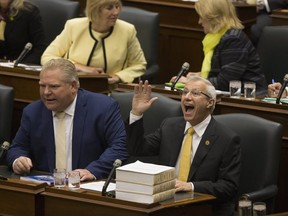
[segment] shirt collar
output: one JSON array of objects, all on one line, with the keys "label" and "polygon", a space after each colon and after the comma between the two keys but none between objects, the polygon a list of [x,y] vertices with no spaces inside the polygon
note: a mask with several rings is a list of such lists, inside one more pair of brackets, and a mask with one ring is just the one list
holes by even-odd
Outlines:
[{"label": "shirt collar", "polygon": [[211,115],[208,115],[203,121],[198,124],[194,126],[192,126],[189,122],[186,122],[186,124],[184,134],[186,134],[188,129],[191,127],[195,128],[194,129],[194,130],[199,137],[202,137],[211,119]]},{"label": "shirt collar", "polygon": [[[73,101],[64,111],[67,115],[72,116],[74,115],[74,113],[76,105],[77,97],[77,93]],[[55,111],[52,111],[53,115],[54,117],[56,113]]]}]

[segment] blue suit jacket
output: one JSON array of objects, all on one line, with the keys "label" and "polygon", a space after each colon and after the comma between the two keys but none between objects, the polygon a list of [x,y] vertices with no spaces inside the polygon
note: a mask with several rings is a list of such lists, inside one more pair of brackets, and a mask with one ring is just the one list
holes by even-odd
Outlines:
[{"label": "blue suit jacket", "polygon": [[[113,99],[105,95],[94,93],[79,89],[76,104],[73,125],[72,150],[72,169],[80,168],[87,169],[99,179],[107,177],[112,167],[113,163],[116,159],[125,160],[129,157],[126,148],[126,136],[124,124],[122,120],[118,103]],[[33,169],[51,172],[55,167],[55,145],[53,123],[52,111],[48,110],[41,100],[30,104],[24,109],[21,121],[21,125],[7,153],[7,163],[11,166],[14,160],[20,156],[25,156],[31,158],[33,163]]]}]

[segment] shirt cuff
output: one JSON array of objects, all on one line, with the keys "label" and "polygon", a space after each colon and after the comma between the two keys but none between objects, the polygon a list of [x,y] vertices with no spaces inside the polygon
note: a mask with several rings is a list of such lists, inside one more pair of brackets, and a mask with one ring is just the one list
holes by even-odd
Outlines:
[{"label": "shirt cuff", "polygon": [[139,120],[143,117],[143,113],[141,116],[134,115],[130,110],[130,113],[129,124],[131,124]]},{"label": "shirt cuff", "polygon": [[194,185],[191,181],[190,183],[191,183],[192,192],[194,192]]},{"label": "shirt cuff", "polygon": [[13,162],[12,165],[12,170],[14,166],[14,165],[18,159],[17,157]]},{"label": "shirt cuff", "polygon": [[271,11],[267,0],[263,0],[263,2],[265,6],[267,12],[270,13]]}]

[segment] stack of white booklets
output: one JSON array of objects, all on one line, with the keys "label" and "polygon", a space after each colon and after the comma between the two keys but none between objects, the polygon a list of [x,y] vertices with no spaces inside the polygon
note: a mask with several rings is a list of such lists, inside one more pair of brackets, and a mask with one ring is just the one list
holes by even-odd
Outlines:
[{"label": "stack of white booklets", "polygon": [[148,204],[159,202],[168,199],[173,198],[175,193],[176,175],[175,168],[167,166],[153,164],[137,161],[134,163],[128,164],[123,166],[116,169],[116,198],[123,200],[136,202]]}]

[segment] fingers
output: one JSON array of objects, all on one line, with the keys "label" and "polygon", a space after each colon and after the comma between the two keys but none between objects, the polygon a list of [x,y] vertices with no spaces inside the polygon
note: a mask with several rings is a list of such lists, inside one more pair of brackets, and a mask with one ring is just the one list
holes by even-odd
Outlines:
[{"label": "fingers", "polygon": [[83,181],[94,180],[95,177],[89,170],[85,169],[77,169],[74,171],[79,171],[80,175],[80,181]]},{"label": "fingers", "polygon": [[175,81],[176,77],[177,76],[173,76],[170,80],[169,82],[172,83]]},{"label": "fingers", "polygon": [[183,191],[192,191],[192,188],[191,183],[187,182],[178,181],[177,179],[175,186],[176,192]]},{"label": "fingers", "polygon": [[33,167],[33,166],[32,162],[30,158],[21,156],[22,157],[17,158],[13,164],[13,170],[16,174],[20,174],[29,173],[31,168]]},{"label": "fingers", "polygon": [[137,94],[151,94],[152,88],[150,84],[149,86],[149,82],[147,80],[143,83],[142,79],[140,82],[139,80],[139,84],[135,85],[134,89],[134,93]]}]

